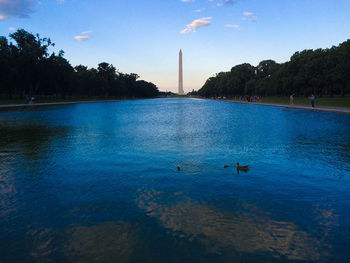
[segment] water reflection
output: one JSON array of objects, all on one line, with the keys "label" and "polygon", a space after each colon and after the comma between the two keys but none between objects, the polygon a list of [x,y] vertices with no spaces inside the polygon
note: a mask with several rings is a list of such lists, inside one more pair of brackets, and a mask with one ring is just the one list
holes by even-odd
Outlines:
[{"label": "water reflection", "polygon": [[37,262],[57,262],[58,257],[65,262],[92,262],[96,263],[121,262],[130,262],[137,242],[136,230],[131,224],[121,221],[116,222],[104,222],[99,224],[88,226],[70,226],[63,230],[47,228],[45,229],[30,231],[27,234],[28,238],[31,239],[32,245],[30,256]]},{"label": "water reflection", "polygon": [[18,122],[14,121],[2,121],[0,124],[0,152],[17,152],[24,155],[26,158],[34,160],[43,156],[45,152],[51,151],[51,146],[49,143],[55,138],[61,137],[68,132],[68,128],[64,126],[60,126],[58,127],[46,125],[38,121],[22,121]]},{"label": "water reflection", "polygon": [[31,230],[29,230],[26,237],[30,240],[31,248],[29,255],[35,262],[46,262],[50,263],[55,261],[54,257],[57,252],[58,248],[55,243],[55,237],[57,236],[57,232],[50,228]]},{"label": "water reflection", "polygon": [[55,160],[49,158],[53,153],[51,144],[55,139],[60,138],[68,131],[68,127],[58,127],[46,125],[40,121],[22,121],[18,122],[14,120],[5,120],[0,122],[0,210],[1,216],[7,216],[18,209],[18,201],[19,191],[23,191],[28,185],[26,184],[22,185],[23,181],[28,172],[34,175],[28,180],[33,182],[33,179],[38,177],[42,174],[46,174],[46,169],[37,169],[43,166],[40,160],[45,160],[44,166],[54,168],[54,164]]},{"label": "water reflection", "polygon": [[318,223],[324,230],[324,235],[327,236],[332,230],[336,229],[339,225],[339,214],[337,214],[333,208],[325,208],[321,207],[318,205],[316,205],[315,210],[315,219]]},{"label": "water reflection", "polygon": [[[216,208],[199,203],[190,198],[186,197],[181,200],[174,203],[170,203],[165,200],[172,198],[163,192],[151,191],[149,192],[141,190],[139,198],[137,201],[140,208],[146,210],[148,215],[157,219],[167,228],[171,230],[173,235],[184,236],[190,240],[196,239],[205,245],[209,253],[220,253],[221,250],[228,247],[240,252],[251,253],[268,253],[277,258],[281,257],[291,260],[318,260],[327,253],[321,250],[319,241],[307,233],[301,230],[292,222],[274,220],[266,213],[246,204],[241,204],[246,208],[243,210],[238,210],[234,213],[226,211],[222,211]],[[177,193],[177,199],[179,199],[179,193]]]},{"label": "water reflection", "polygon": [[[0,113],[0,262],[194,262],[284,262],[288,260],[350,262],[348,249],[350,218],[349,199],[350,171],[349,152],[350,116],[300,111],[284,111],[274,108],[199,100],[160,99],[110,103],[84,104],[31,111]],[[238,162],[252,166],[248,174],[237,176],[235,166],[224,170],[223,164],[231,165]],[[178,164],[182,167],[180,172],[175,171]]]},{"label": "water reflection", "polygon": [[3,217],[9,216],[9,214],[16,211],[17,196],[17,190],[14,184],[13,179],[13,172],[10,165],[8,161],[7,153],[3,153],[0,157],[0,215]]},{"label": "water reflection", "polygon": [[136,242],[136,234],[132,225],[121,221],[122,222],[107,222],[97,225],[88,227],[80,226],[70,228],[66,231],[68,238],[68,242],[64,249],[69,262],[130,262]]}]

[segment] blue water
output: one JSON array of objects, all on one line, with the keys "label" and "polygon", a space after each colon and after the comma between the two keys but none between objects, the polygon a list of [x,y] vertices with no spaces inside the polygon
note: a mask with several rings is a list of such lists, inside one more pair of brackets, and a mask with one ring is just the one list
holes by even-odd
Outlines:
[{"label": "blue water", "polygon": [[[350,262],[350,115],[237,104],[228,102],[192,99],[155,99],[49,107],[0,113],[0,262],[248,262]],[[234,166],[236,162],[250,166],[250,171],[237,174]],[[224,164],[233,166],[225,169]]]}]

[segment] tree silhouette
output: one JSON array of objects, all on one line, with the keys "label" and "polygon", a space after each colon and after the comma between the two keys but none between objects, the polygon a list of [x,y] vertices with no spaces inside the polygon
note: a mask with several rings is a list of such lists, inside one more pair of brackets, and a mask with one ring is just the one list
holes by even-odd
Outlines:
[{"label": "tree silhouette", "polygon": [[99,63],[97,69],[79,65],[74,68],[64,56],[64,51],[60,51],[56,54],[48,51],[54,45],[49,38],[40,38],[39,34],[35,35],[21,29],[9,35],[9,39],[0,35],[0,95],[10,98],[20,98],[36,96],[51,98],[52,97],[65,99],[67,96],[71,96],[85,98],[93,98],[97,97],[106,98],[121,98],[154,97],[158,95],[158,88],[152,83],[144,81],[140,82],[136,80],[140,77],[136,73],[127,74],[118,72],[113,65],[105,62]]},{"label": "tree silhouette", "polygon": [[243,64],[233,67],[230,72],[221,72],[209,78],[198,92],[202,96],[206,97],[221,96],[234,96],[251,95],[274,96],[287,96],[294,94],[297,96],[308,96],[312,93],[322,96],[330,96],[337,95],[341,96],[350,95],[350,39],[338,46],[327,49],[306,50],[294,53],[289,62],[279,64],[272,60],[266,60],[262,61],[255,67],[249,64]]}]

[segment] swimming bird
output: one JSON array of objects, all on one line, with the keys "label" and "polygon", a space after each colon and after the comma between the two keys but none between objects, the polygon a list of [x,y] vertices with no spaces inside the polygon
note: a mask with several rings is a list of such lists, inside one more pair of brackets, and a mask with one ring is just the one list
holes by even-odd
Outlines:
[{"label": "swimming bird", "polygon": [[238,170],[243,171],[248,171],[249,170],[249,166],[248,165],[244,166],[240,166],[238,162],[237,163],[237,170],[240,171]]}]

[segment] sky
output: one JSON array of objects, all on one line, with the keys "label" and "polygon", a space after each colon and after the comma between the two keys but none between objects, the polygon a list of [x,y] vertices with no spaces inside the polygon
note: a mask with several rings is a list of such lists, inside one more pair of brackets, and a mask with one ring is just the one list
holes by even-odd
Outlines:
[{"label": "sky", "polygon": [[49,37],[56,45],[52,51],[65,50],[65,56],[73,66],[81,64],[94,68],[101,62],[111,63],[122,73],[137,73],[141,79],[155,83],[161,91],[170,91],[177,92],[178,80],[178,59],[179,49],[183,50],[184,86],[185,92],[200,89],[208,78],[221,71],[228,71],[237,64],[249,63],[255,66],[262,60],[272,59],[280,63],[287,61],[294,53],[305,49],[328,48],[341,43],[350,38],[350,0],[344,0],[0,0],[0,35],[6,36],[18,29],[24,29],[32,33],[38,33],[42,37]]}]

